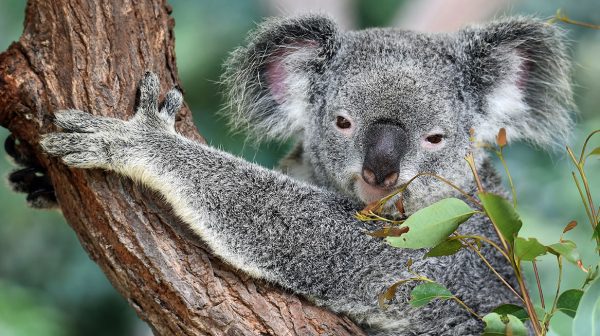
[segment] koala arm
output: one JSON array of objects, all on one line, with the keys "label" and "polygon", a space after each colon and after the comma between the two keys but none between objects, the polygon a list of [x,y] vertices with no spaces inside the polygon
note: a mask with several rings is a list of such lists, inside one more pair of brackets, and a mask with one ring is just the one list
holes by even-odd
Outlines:
[{"label": "koala arm", "polygon": [[[414,310],[404,303],[408,300],[406,289],[400,290],[396,304],[385,312],[377,306],[377,296],[396,281],[410,276],[404,266],[409,258],[416,260],[414,269],[441,282],[448,280],[447,266],[455,263],[422,260],[423,251],[396,249],[364,233],[364,226],[353,217],[356,205],[336,194],[300,182],[185,138],[174,131],[174,117],[182,102],[181,94],[174,89],[168,93],[163,107],[159,110],[157,102],[159,83],[155,75],[147,73],[140,86],[140,105],[135,116],[129,121],[93,116],[85,112],[70,110],[56,114],[56,124],[70,133],[50,133],[42,138],[41,146],[51,155],[59,156],[69,166],[81,168],[101,168],[114,171],[145,184],[161,193],[172,206],[175,212],[200,236],[217,255],[235,267],[255,277],[276,283],[296,293],[304,295],[335,311],[347,314],[359,322],[376,327],[396,328],[395,334],[410,334],[416,330],[442,330],[479,331],[481,325],[453,302],[436,303],[435,310],[427,309]],[[499,291],[492,278],[473,279],[460,271],[448,286],[460,296],[474,289],[464,285],[465,277],[475,286],[485,286],[484,291]],[[470,267],[481,264],[467,257],[464,261]],[[506,298],[499,295],[494,304]],[[481,273],[489,273],[481,266]]]}]

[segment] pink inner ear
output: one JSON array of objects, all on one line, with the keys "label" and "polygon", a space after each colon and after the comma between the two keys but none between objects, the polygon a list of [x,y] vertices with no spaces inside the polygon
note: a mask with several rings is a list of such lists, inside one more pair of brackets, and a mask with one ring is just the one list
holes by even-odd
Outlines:
[{"label": "pink inner ear", "polygon": [[265,75],[268,87],[275,101],[279,104],[284,103],[288,94],[288,86],[286,82],[289,75],[288,69],[286,69],[285,63],[285,59],[292,56],[294,53],[298,53],[310,49],[317,49],[319,45],[317,41],[304,40],[299,41],[295,41],[281,47],[270,55],[268,63],[266,64]]},{"label": "pink inner ear", "polygon": [[278,52],[272,56],[275,59],[271,61],[266,65],[265,74],[267,84],[275,101],[279,104],[281,104],[285,101],[285,97],[287,88],[287,84],[285,82],[287,76],[287,72],[283,63],[284,56],[283,53]]}]

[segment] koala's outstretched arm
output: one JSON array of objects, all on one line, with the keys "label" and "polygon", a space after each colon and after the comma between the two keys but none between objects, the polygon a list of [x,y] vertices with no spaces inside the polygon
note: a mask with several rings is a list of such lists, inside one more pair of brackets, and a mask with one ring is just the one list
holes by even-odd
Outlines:
[{"label": "koala's outstretched arm", "polygon": [[[403,269],[408,257],[417,260],[414,267],[421,273],[443,282],[452,279],[448,286],[463,296],[473,289],[462,282],[469,281],[474,287],[485,286],[484,290],[499,291],[492,279],[466,279],[462,272],[449,276],[447,266],[453,263],[421,261],[422,251],[395,249],[365,234],[353,216],[356,207],[347,200],[327,191],[305,184],[182,137],[174,131],[174,117],[182,102],[181,94],[174,89],[168,93],[161,109],[157,102],[159,83],[155,75],[148,73],[143,80],[140,89],[140,104],[134,117],[128,121],[93,116],[84,112],[72,110],[56,113],[56,124],[70,133],[45,134],[41,143],[47,153],[61,157],[67,165],[82,168],[101,168],[115,171],[141,182],[162,193],[177,213],[221,258],[253,276],[274,282],[297,293],[308,296],[334,310],[348,314],[360,322],[397,328],[394,334],[412,333],[416,330],[459,330],[465,332],[477,332],[481,326],[460,308],[449,302],[436,306],[435,313],[427,309],[413,311],[402,302],[385,312],[377,306],[377,296],[395,281],[411,276]],[[482,299],[481,307],[501,301],[504,297],[496,299]],[[407,294],[401,290],[397,299],[405,303]],[[472,267],[471,259],[462,257],[461,262],[466,262]]]}]

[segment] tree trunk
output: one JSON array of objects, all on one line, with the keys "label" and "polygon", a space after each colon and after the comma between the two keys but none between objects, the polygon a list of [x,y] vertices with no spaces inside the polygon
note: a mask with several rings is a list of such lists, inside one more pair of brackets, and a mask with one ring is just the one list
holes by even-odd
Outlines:
[{"label": "tree trunk", "polygon": [[[287,293],[235,271],[209,254],[203,244],[186,229],[159,197],[109,172],[70,169],[41,153],[38,145],[39,135],[54,130],[51,124],[53,110],[75,107],[96,114],[126,119],[133,113],[136,86],[144,71],[152,70],[161,77],[164,92],[178,82],[174,51],[173,20],[170,16],[170,8],[164,0],[115,1],[105,0],[56,1],[32,0],[27,5],[23,36],[0,56],[0,124],[10,130],[50,174],[63,214],[78,236],[84,248],[142,319],[148,322],[157,335],[261,335],[352,335],[363,334],[352,322]],[[202,140],[193,125],[190,110],[185,108],[178,117],[177,129],[186,136]]]}]

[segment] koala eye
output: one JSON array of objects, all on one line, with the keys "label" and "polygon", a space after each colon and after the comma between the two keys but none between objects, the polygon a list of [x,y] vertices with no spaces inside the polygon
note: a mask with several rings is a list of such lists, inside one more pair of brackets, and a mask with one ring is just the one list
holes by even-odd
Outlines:
[{"label": "koala eye", "polygon": [[349,129],[352,125],[352,123],[347,119],[341,116],[337,116],[336,121],[336,126],[340,129]]},{"label": "koala eye", "polygon": [[434,135],[430,135],[425,138],[426,141],[432,144],[439,144],[443,139],[443,135],[439,134],[432,134]]},{"label": "koala eye", "polygon": [[421,146],[427,150],[436,151],[444,147],[445,143],[444,138],[445,140],[445,135],[441,133],[431,133],[427,135],[426,135],[421,138]]}]

